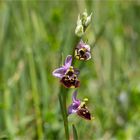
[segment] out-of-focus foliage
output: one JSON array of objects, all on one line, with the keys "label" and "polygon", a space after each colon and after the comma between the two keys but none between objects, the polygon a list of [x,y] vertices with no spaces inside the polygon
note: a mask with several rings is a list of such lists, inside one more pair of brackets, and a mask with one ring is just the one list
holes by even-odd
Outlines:
[{"label": "out-of-focus foliage", "polygon": [[[36,139],[61,140],[65,139],[63,123],[59,105],[58,96],[60,87],[59,80],[52,76],[52,71],[61,65],[65,57],[72,52],[75,43],[75,35],[74,33],[78,14],[86,9],[89,13],[93,12],[92,24],[88,28],[86,34],[89,44],[93,45],[98,37],[96,44],[92,50],[92,59],[86,62],[76,62],[76,66],[81,67],[81,71],[79,79],[81,80],[81,86],[79,90],[78,98],[82,99],[85,97],[89,98],[88,106],[95,118],[94,121],[86,121],[74,115],[69,117],[70,125],[70,135],[72,135],[72,121],[75,125],[78,133],[79,140],[130,140],[140,139],[140,52],[140,1],[119,1],[115,0],[103,1],[80,0],[74,1],[67,0],[67,1],[62,0],[36,1],[31,0],[27,1],[9,1],[4,0],[0,2],[0,138],[12,139],[29,140]],[[71,96],[74,89],[69,89],[67,106],[71,101]]]}]

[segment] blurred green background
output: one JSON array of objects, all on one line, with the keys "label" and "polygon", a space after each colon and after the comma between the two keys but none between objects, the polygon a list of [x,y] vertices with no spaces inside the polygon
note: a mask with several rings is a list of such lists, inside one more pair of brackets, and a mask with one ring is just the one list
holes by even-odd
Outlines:
[{"label": "blurred green background", "polygon": [[[70,116],[70,135],[72,140],[72,134],[71,123],[74,123],[77,129],[79,140],[136,140],[140,139],[140,55],[140,1],[121,1],[114,0],[104,1],[78,0],[72,1],[68,0],[36,1],[31,0],[27,1],[9,1],[4,0],[0,2],[0,139],[25,140],[35,140],[39,139],[50,140],[64,140],[65,136],[62,118],[58,99],[58,95],[60,88],[59,80],[52,76],[52,71],[60,66],[68,54],[72,54],[72,50],[78,42],[76,42],[74,33],[78,14],[87,9],[88,13],[93,12],[92,24],[88,28],[85,36],[88,40],[88,43],[93,47],[92,52],[92,60],[85,62],[76,62],[75,66],[80,67],[81,73],[79,78],[81,81],[81,86],[78,91],[78,98],[82,100],[85,97],[89,98],[88,106],[94,117],[94,121],[87,121],[74,115]],[[71,102],[71,96],[74,89],[68,89],[68,93],[67,107]]]}]

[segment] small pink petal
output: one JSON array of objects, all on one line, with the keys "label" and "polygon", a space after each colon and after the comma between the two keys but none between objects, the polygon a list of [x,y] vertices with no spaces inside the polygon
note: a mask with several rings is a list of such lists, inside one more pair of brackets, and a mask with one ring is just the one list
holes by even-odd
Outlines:
[{"label": "small pink petal", "polygon": [[76,113],[78,108],[79,107],[75,108],[74,107],[72,103],[68,108],[68,113],[69,115],[72,114]]},{"label": "small pink petal", "polygon": [[81,101],[77,99],[76,100],[77,92],[76,90],[73,94],[72,99],[74,101],[72,102],[77,104],[80,105]]},{"label": "small pink petal", "polygon": [[78,49],[84,48],[82,47],[85,45],[83,41],[81,39],[77,46]]},{"label": "small pink petal", "polygon": [[69,68],[71,66],[72,62],[72,56],[70,55],[68,55],[65,60],[65,65],[64,66],[65,68]]},{"label": "small pink petal", "polygon": [[62,67],[59,68],[54,70],[52,74],[53,74],[53,76],[60,78],[61,78],[65,75],[66,69]]},{"label": "small pink petal", "polygon": [[85,56],[86,54],[86,60],[92,59],[91,58],[91,53],[90,52],[86,52]]},{"label": "small pink petal", "polygon": [[90,46],[88,45],[84,45],[84,48],[88,49],[86,50],[90,52]]}]

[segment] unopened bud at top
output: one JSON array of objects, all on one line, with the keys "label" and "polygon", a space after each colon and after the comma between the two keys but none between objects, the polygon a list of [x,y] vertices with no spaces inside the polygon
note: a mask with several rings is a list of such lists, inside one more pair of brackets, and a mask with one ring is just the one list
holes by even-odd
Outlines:
[{"label": "unopened bud at top", "polygon": [[86,29],[91,22],[92,13],[88,16],[86,9],[81,15],[78,15],[77,24],[75,31],[75,34],[80,37],[83,36]]},{"label": "unopened bud at top", "polygon": [[87,27],[91,22],[92,14],[91,12],[90,16],[88,16],[84,25]]},{"label": "unopened bud at top", "polygon": [[84,25],[87,19],[88,15],[86,10],[82,13],[81,18],[83,26]]},{"label": "unopened bud at top", "polygon": [[80,20],[81,18],[82,24],[85,28],[86,27],[89,25],[91,21],[92,13],[88,16],[87,11],[86,9],[82,14]]}]

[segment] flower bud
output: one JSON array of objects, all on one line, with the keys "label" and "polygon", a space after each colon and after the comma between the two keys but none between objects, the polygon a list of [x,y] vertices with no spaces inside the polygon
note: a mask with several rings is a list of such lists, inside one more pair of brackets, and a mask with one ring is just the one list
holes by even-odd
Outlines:
[{"label": "flower bud", "polygon": [[75,30],[75,34],[79,37],[80,37],[84,34],[84,30],[82,24],[81,25],[77,25],[76,29]]},{"label": "flower bud", "polygon": [[83,26],[87,20],[88,15],[86,10],[82,13],[81,18]]},{"label": "flower bud", "polygon": [[80,18],[80,14],[79,16],[78,14],[77,25],[82,25],[82,22]]},{"label": "flower bud", "polygon": [[83,36],[85,31],[89,24],[90,24],[91,20],[92,12],[89,17],[86,10],[80,15],[78,15],[77,24],[77,26],[75,30],[75,34],[79,37]]},{"label": "flower bud", "polygon": [[92,12],[90,15],[91,16],[88,16],[84,24],[84,26],[88,27],[87,26],[91,23]]}]

